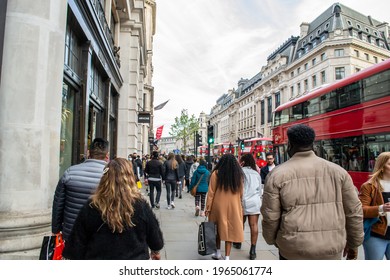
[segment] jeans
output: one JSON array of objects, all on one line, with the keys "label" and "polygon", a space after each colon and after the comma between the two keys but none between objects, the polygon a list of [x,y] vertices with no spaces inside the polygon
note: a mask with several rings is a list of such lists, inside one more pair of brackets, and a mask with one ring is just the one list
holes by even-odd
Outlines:
[{"label": "jeans", "polygon": [[172,204],[170,203],[173,202],[175,197],[176,183],[176,181],[172,180],[166,180],[165,182],[167,194],[166,193],[167,201],[168,206]]},{"label": "jeans", "polygon": [[[152,208],[156,206],[156,204],[158,204],[160,200],[161,192],[161,181],[150,181],[150,180],[148,181],[149,185],[149,193],[150,203]],[[156,198],[154,201],[154,189],[156,188],[157,194],[156,193]]]},{"label": "jeans", "polygon": [[387,260],[390,260],[390,240],[387,240],[371,236],[369,239],[363,242],[364,253],[365,255],[365,260],[383,260],[383,259],[385,255]]}]

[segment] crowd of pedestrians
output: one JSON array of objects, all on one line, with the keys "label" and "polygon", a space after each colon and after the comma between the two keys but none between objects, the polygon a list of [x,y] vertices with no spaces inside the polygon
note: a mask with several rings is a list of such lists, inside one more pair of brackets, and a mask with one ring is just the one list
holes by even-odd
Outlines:
[{"label": "crowd of pedestrians", "polygon": [[[250,248],[247,259],[256,260],[256,248],[260,225],[265,242],[278,248],[280,260],[337,259],[357,259],[358,247],[363,244],[365,259],[390,259],[390,152],[383,152],[378,157],[369,180],[361,186],[359,194],[349,174],[340,166],[316,156],[312,149],[316,134],[311,127],[304,125],[294,125],[287,130],[289,160],[280,165],[276,165],[274,155],[270,153],[265,154],[266,166],[259,169],[252,154],[243,154],[239,159],[232,154],[222,155],[211,169],[203,157],[183,156],[170,153],[166,156],[156,151],[142,157],[133,152],[127,159],[117,158],[110,160],[108,142],[100,138],[94,139],[89,151],[89,157],[85,162],[68,168],[60,179],[54,195],[52,215],[52,234],[62,232],[65,242],[64,259],[160,259],[159,251],[164,247],[164,238],[154,212],[179,209],[181,199],[190,192],[194,195],[194,216],[204,217],[216,224],[216,252],[210,257],[217,260],[229,260],[232,248],[239,250],[244,239],[244,228],[247,220],[250,231]],[[147,190],[148,202],[140,193],[137,181],[142,181]],[[164,185],[166,193],[166,210],[160,210],[160,201]],[[364,229],[367,220],[371,220],[370,238]],[[224,256],[220,248],[224,240]]]}]

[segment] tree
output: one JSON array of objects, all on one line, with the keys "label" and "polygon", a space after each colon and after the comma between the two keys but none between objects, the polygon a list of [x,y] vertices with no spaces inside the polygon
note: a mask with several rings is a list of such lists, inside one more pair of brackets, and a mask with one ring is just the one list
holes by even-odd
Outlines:
[{"label": "tree", "polygon": [[171,127],[171,131],[168,133],[172,136],[177,140],[182,140],[185,152],[186,150],[187,152],[187,142],[189,139],[193,139],[194,132],[198,130],[199,126],[199,124],[197,119],[194,114],[190,117],[189,117],[187,109],[182,109],[180,117],[175,117],[175,122]]}]

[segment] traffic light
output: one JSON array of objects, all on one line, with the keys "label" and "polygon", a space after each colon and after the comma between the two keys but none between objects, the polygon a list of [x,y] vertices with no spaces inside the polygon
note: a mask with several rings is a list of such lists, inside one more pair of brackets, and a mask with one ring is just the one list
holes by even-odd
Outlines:
[{"label": "traffic light", "polygon": [[208,144],[213,144],[214,142],[214,135],[213,126],[208,126],[207,129],[208,140]]},{"label": "traffic light", "polygon": [[243,139],[240,143],[241,150],[244,150],[245,146]]},{"label": "traffic light", "polygon": [[196,134],[196,145],[197,147],[202,146],[202,135],[198,134],[198,131]]}]

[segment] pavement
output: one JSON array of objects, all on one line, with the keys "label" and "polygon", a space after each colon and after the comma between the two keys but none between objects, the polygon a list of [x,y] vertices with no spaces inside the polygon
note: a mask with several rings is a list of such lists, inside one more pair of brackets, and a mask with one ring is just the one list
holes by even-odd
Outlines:
[{"label": "pavement", "polygon": [[[202,256],[197,253],[197,236],[200,223],[205,220],[205,217],[195,216],[195,205],[194,198],[184,190],[181,199],[176,197],[174,202],[176,207],[171,210],[167,210],[166,190],[163,186],[160,201],[160,209],[153,209],[159,221],[161,229],[164,235],[165,245],[161,252],[161,260],[211,260],[211,256]],[[262,236],[261,219],[260,214],[259,223],[259,234],[256,248],[257,260],[279,260],[278,249],[272,245],[268,245],[264,240]],[[249,224],[247,222],[244,229],[244,241],[240,250],[232,247],[230,258],[232,260],[249,260],[250,240],[250,233]],[[364,254],[362,246],[360,245],[358,259],[363,260]],[[224,256],[224,243],[222,240],[221,245],[221,252]],[[141,191],[147,197],[146,189],[144,185]]]}]

